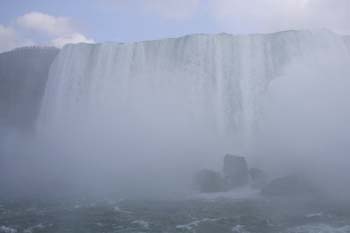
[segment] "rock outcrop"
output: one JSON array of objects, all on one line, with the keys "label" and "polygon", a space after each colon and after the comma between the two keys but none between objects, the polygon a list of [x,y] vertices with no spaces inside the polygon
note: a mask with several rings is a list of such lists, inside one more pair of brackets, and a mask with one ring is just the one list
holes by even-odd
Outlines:
[{"label": "rock outcrop", "polygon": [[208,169],[203,169],[196,174],[195,179],[195,183],[198,188],[200,192],[207,193],[215,192],[219,192],[224,190],[224,187],[223,180],[219,173]]},{"label": "rock outcrop", "polygon": [[250,168],[249,171],[250,178],[251,184],[253,188],[261,189],[262,188],[266,185],[267,185],[268,181],[268,175],[262,170],[258,168]]},{"label": "rock outcrop", "polygon": [[230,189],[231,189],[243,186],[248,184],[249,180],[249,175],[248,166],[246,161],[244,157],[233,155],[227,154],[224,158],[223,170],[223,174],[225,182],[229,190]]},{"label": "rock outcrop", "polygon": [[268,196],[295,196],[293,197],[300,196],[311,195],[316,192],[316,189],[312,183],[301,177],[300,176],[290,175],[291,176],[280,177],[282,178],[277,178],[273,180],[267,185],[262,189],[262,194]]},{"label": "rock outcrop", "polygon": [[234,189],[243,187],[249,185],[254,188],[261,189],[267,185],[268,181],[268,177],[266,173],[262,170],[257,168],[249,168],[246,160],[244,157],[235,155],[228,154],[224,156],[223,166],[222,173],[221,173],[207,169],[204,169],[196,173],[194,181],[199,191],[204,193],[229,191]]},{"label": "rock outcrop", "polygon": [[20,130],[31,130],[36,122],[48,78],[49,69],[59,50],[55,48],[29,47],[24,47],[0,54],[0,127],[14,128]]}]

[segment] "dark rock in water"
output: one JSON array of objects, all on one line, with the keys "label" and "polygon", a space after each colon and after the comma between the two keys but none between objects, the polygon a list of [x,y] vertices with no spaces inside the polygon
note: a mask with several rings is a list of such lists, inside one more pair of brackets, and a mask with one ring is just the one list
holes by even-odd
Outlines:
[{"label": "dark rock in water", "polygon": [[214,192],[218,192],[223,191],[223,187],[224,187],[222,178],[221,177],[219,173],[211,170],[205,169],[203,169],[196,174],[195,179],[195,183],[198,187],[201,193],[202,192],[207,193]]},{"label": "dark rock in water", "polygon": [[256,168],[251,168],[250,170],[249,168],[249,173],[252,183],[252,187],[255,188],[262,188],[266,185],[267,185],[268,180],[268,176],[267,175],[263,170]]},{"label": "dark rock in water", "polygon": [[274,196],[303,196],[312,194],[316,192],[315,188],[311,183],[299,176],[285,176],[287,177],[277,178],[273,180],[261,190],[263,195]]},{"label": "dark rock in water", "polygon": [[230,189],[242,186],[248,184],[249,179],[249,175],[247,163],[244,157],[233,155],[228,154],[224,157],[224,161],[223,172],[225,181],[228,188]]}]

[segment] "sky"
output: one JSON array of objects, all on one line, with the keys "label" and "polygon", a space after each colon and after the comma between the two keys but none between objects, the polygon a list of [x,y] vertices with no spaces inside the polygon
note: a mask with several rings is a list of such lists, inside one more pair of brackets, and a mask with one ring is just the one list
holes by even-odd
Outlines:
[{"label": "sky", "polygon": [[350,34],[350,0],[73,0],[0,0],[0,52],[11,50],[17,47],[37,45],[46,46],[55,46],[60,48],[66,44],[83,42],[90,43],[111,41],[126,42],[149,40],[179,36],[196,33],[219,33],[223,32],[233,34],[265,33],[296,29],[328,29],[341,34]]}]

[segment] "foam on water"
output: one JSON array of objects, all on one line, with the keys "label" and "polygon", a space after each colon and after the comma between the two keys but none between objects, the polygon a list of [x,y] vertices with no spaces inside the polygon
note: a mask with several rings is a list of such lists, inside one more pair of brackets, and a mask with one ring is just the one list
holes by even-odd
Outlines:
[{"label": "foam on water", "polygon": [[287,230],[286,233],[349,233],[350,231],[350,227],[349,225],[341,226],[333,226],[325,224],[319,224],[315,225],[305,225],[292,228]]},{"label": "foam on water", "polygon": [[256,199],[260,197],[260,190],[254,189],[249,187],[246,187],[238,189],[226,192],[206,193],[202,193],[194,195],[191,196],[190,199],[196,199],[201,200],[214,201],[222,199],[237,200],[241,200]]}]

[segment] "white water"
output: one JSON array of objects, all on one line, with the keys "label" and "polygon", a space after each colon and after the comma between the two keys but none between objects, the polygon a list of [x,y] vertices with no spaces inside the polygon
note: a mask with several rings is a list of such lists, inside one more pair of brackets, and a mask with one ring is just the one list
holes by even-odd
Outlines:
[{"label": "white water", "polygon": [[287,230],[286,233],[329,233],[346,233],[350,232],[350,226],[347,225],[343,226],[332,226],[324,224],[319,224],[317,225],[305,225],[292,228]]},{"label": "white water", "polygon": [[[160,128],[174,124],[185,129],[189,127],[210,129],[212,133],[227,137],[240,136],[246,144],[257,125],[261,110],[259,102],[272,80],[282,75],[287,65],[293,61],[322,55],[347,53],[343,38],[328,31],[291,31],[264,35],[233,36],[228,34],[208,35],[195,35],[178,38],[127,44],[110,43],[91,45],[86,44],[70,45],[63,48],[51,68],[39,122],[44,128],[69,129],[68,124],[75,125],[88,117],[99,120],[102,126],[107,121],[110,128],[111,118],[120,124],[125,124],[124,118],[134,118],[135,122],[145,121],[147,125],[156,125]],[[240,146],[243,141],[237,141]]]},{"label": "white water", "polygon": [[[270,111],[272,127],[264,122],[265,106],[270,87],[283,86],[275,98],[285,97],[284,93],[292,92],[295,101],[304,102],[297,92],[304,82],[317,87],[320,71],[330,79],[320,84],[326,87],[330,82],[342,86],[340,79],[332,80],[332,69],[338,69],[334,65],[329,69],[329,63],[345,63],[340,67],[349,67],[350,42],[347,38],[325,30],[316,31],[291,31],[269,34],[236,36],[227,34],[207,35],[194,35],[177,38],[126,44],[114,43],[66,45],[52,64],[38,124],[40,132],[72,144],[74,149],[80,146],[74,154],[83,155],[85,169],[91,174],[91,167],[100,167],[105,173],[107,164],[113,170],[128,170],[128,183],[135,181],[146,185],[159,178],[157,185],[161,184],[161,178],[167,175],[163,182],[167,184],[183,179],[189,179],[190,173],[199,168],[208,167],[219,171],[221,164],[220,156],[228,152],[248,153],[255,140],[262,141],[255,135],[261,129],[277,132],[269,146],[275,145],[278,138],[278,125],[289,126],[293,119],[285,118],[282,123],[278,118],[283,108]],[[289,90],[288,84],[295,79],[299,82]],[[308,125],[299,118],[300,129]],[[275,84],[274,80],[285,80],[289,81]],[[88,164],[86,159],[98,156]],[[118,177],[125,177],[127,173],[120,173]],[[309,98],[307,93],[302,98]],[[294,138],[300,136],[294,133]],[[343,75],[341,69],[338,74]],[[319,116],[312,115],[315,119]]]}]

